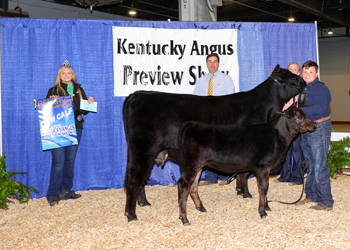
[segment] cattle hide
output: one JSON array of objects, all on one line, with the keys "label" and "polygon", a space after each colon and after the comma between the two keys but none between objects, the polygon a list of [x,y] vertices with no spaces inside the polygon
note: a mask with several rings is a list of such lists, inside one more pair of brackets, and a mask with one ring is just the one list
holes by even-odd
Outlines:
[{"label": "cattle hide", "polygon": [[[177,135],[181,124],[187,121],[198,121],[210,124],[244,125],[264,123],[268,122],[277,111],[281,111],[285,103],[304,89],[305,83],[302,78],[277,65],[269,77],[263,82],[252,90],[223,96],[198,96],[186,94],[174,94],[151,91],[137,91],[126,98],[123,105],[123,116],[125,133],[128,146],[126,171],[124,187],[126,191],[126,199],[125,214],[129,221],[138,219],[135,212],[137,201],[140,206],[150,205],[147,200],[144,188],[150,176],[155,161],[163,163],[167,160],[171,160],[181,166],[181,156],[178,150]],[[162,152],[162,156],[167,155],[168,159],[161,159],[157,156]],[[248,193],[247,185],[245,186]]]},{"label": "cattle hide", "polygon": [[284,114],[280,114],[275,118],[266,124],[245,126],[219,125],[211,125],[195,122],[189,122],[185,123],[179,133],[178,142],[182,157],[182,175],[178,181],[178,198],[180,214],[180,218],[185,226],[189,224],[187,217],[186,208],[187,198],[190,193],[197,209],[202,212],[206,211],[198,195],[198,181],[203,167],[208,166],[225,173],[254,171],[256,175],[260,197],[259,202],[259,211],[261,218],[265,218],[267,215],[265,210],[270,210],[266,197],[269,183],[269,175],[280,171],[288,149],[293,139],[301,132],[316,131],[316,123],[306,116],[302,110],[292,106]]}]

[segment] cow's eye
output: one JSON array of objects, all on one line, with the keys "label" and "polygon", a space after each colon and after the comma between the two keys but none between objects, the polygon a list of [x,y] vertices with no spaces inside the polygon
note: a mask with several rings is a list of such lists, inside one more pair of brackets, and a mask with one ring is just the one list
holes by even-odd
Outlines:
[{"label": "cow's eye", "polygon": [[301,120],[302,118],[303,117],[299,115],[298,118],[299,119]]}]

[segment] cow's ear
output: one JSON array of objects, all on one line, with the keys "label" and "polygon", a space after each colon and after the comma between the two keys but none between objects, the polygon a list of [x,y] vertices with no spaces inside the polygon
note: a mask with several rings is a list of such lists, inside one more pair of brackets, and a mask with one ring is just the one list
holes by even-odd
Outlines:
[{"label": "cow's ear", "polygon": [[280,70],[280,65],[278,63],[274,69],[274,72],[279,72]]}]

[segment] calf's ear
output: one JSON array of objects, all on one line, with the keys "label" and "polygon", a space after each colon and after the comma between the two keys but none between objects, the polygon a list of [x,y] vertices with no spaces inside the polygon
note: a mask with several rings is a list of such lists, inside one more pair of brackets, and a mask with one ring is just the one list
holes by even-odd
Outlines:
[{"label": "calf's ear", "polygon": [[288,108],[285,112],[286,117],[290,119],[294,117],[295,111],[295,110],[292,106]]}]

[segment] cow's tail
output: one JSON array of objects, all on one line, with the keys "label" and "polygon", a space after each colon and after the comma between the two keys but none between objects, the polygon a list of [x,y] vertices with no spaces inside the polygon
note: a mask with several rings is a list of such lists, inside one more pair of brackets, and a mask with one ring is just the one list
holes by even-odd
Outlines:
[{"label": "cow's tail", "polygon": [[[129,160],[130,154],[129,150],[130,136],[130,130],[132,126],[131,121],[132,114],[131,105],[132,101],[136,98],[134,93],[126,97],[123,103],[123,109],[122,111],[124,128],[125,136],[127,143],[127,163]],[[124,182],[124,186],[125,190],[129,186],[129,182],[131,173],[129,168],[130,168],[129,164],[127,164],[125,173]]]},{"label": "cow's tail", "polygon": [[127,96],[123,103],[123,108],[122,113],[123,117],[124,129],[126,135],[126,139],[128,139],[128,138],[127,134],[129,130],[128,127],[129,119],[128,115],[129,117],[129,111],[128,113],[129,108],[129,104],[131,97],[131,95]]}]

